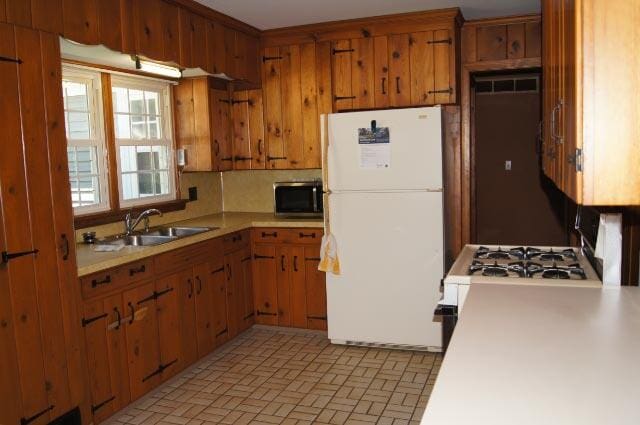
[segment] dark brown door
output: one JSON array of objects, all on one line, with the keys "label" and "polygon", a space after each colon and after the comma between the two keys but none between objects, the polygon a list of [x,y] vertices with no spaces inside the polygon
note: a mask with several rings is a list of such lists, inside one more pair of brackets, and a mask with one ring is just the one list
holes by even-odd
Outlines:
[{"label": "dark brown door", "polygon": [[539,91],[502,91],[509,87],[508,78],[502,77],[494,79],[491,91],[481,92],[480,83],[476,83],[475,110],[475,140],[474,144],[475,162],[474,180],[475,184],[475,242],[482,244],[529,245],[567,245],[568,233],[565,227],[566,217],[564,197],[542,173],[539,152],[538,127],[540,120],[541,96]]}]

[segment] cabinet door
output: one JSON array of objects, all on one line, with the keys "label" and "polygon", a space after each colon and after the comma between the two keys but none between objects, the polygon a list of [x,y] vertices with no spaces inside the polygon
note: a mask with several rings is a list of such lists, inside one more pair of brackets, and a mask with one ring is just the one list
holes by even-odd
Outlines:
[{"label": "cabinet door", "polygon": [[179,327],[181,346],[180,352],[182,357],[180,361],[183,367],[193,364],[198,359],[195,302],[196,281],[193,274],[193,270],[190,268],[180,272],[180,278],[178,299],[179,307]]},{"label": "cabinet door", "polygon": [[576,81],[579,80],[577,67],[576,52],[578,37],[576,2],[568,0],[561,0],[562,14],[562,31],[563,35],[562,46],[562,60],[560,68],[562,72],[560,77],[562,81],[562,91],[560,117],[560,125],[562,129],[563,153],[561,166],[562,170],[562,191],[576,202],[582,202],[581,186],[582,187],[581,175],[576,164],[576,153],[579,148],[582,153],[583,146],[582,139],[577,136],[577,120],[579,115],[578,96]]},{"label": "cabinet door", "polygon": [[253,275],[255,278],[253,286],[254,294],[254,301],[256,317],[256,323],[271,325],[278,325],[278,316],[277,293],[278,293],[277,276],[276,245],[264,244],[255,244],[253,252]]},{"label": "cabinet door", "polygon": [[161,7],[160,15],[162,31],[163,56],[161,60],[178,64],[180,63],[180,48],[179,25],[179,8],[177,5],[163,1],[160,5]]},{"label": "cabinet door", "polygon": [[127,291],[123,295],[123,301],[127,320],[125,329],[129,375],[131,399],[135,400],[152,389],[160,383],[160,375],[159,371],[160,361],[158,327],[154,296],[154,284],[150,283]]},{"label": "cabinet door", "polygon": [[227,304],[226,303],[227,283],[224,263],[221,259],[219,262],[214,262],[210,264],[210,281],[213,288],[213,327],[216,345],[217,347],[228,340]]},{"label": "cabinet door", "polygon": [[136,0],[134,4],[134,19],[136,47],[136,52],[149,58],[160,61],[164,60],[164,39],[163,18],[164,2],[161,0]]},{"label": "cabinet door", "polygon": [[88,371],[89,384],[91,395],[91,408],[95,422],[101,422],[129,403],[129,385],[125,333],[126,322],[122,320],[124,313],[121,293],[101,300],[85,303],[83,310],[82,321],[84,332]]},{"label": "cabinet door", "polygon": [[212,131],[214,164],[217,171],[227,171],[233,168],[232,146],[231,135],[231,118],[230,105],[231,101],[227,90],[211,89],[210,94],[211,127]]},{"label": "cabinet door", "polygon": [[321,155],[318,106],[316,60],[316,47],[315,43],[307,43],[300,46],[300,64],[301,68],[300,75],[301,84],[302,106],[303,148],[304,168],[321,168]]},{"label": "cabinet door", "polygon": [[389,92],[389,103],[391,107],[407,106],[411,105],[410,75],[410,38],[409,34],[397,34],[388,37],[389,59],[389,71],[390,83]]},{"label": "cabinet door", "polygon": [[351,60],[352,88],[351,92],[354,97],[352,105],[354,109],[370,109],[374,107],[374,95],[375,91],[374,86],[374,39],[370,37],[365,38],[351,39]]},{"label": "cabinet door", "polygon": [[240,286],[241,296],[239,302],[239,312],[240,328],[244,330],[248,329],[255,321],[253,294],[252,260],[252,259],[250,246],[240,251],[235,255],[238,255],[240,267],[239,288]]},{"label": "cabinet door", "polygon": [[278,326],[291,326],[291,280],[290,247],[285,245],[276,246],[275,252],[276,262],[277,296]]},{"label": "cabinet door", "polygon": [[304,260],[305,270],[307,321],[307,327],[311,329],[327,330],[327,311],[326,288],[326,278],[325,273],[318,270],[320,246],[309,246],[304,248]]},{"label": "cabinet door", "polygon": [[239,301],[241,294],[241,289],[239,281],[240,275],[240,266],[237,255],[231,254],[226,254],[224,258],[227,290],[226,294],[227,316],[227,325],[229,338],[233,338],[239,333],[240,325],[239,317],[241,313],[239,307]]},{"label": "cabinet door", "polygon": [[266,167],[270,169],[286,168],[287,166],[283,135],[282,99],[281,96],[281,63],[282,56],[278,47],[272,47],[270,48],[265,48],[262,55],[262,78],[264,101],[265,136],[266,150]]},{"label": "cabinet door", "polygon": [[63,21],[64,37],[79,43],[91,45],[100,44],[99,36],[98,9],[98,0],[63,0]]},{"label": "cabinet door", "polygon": [[207,45],[207,23],[206,19],[181,7],[179,13],[180,52],[180,65],[190,68],[199,68],[206,71],[208,68]]},{"label": "cabinet door", "polygon": [[291,246],[289,250],[290,272],[290,299],[291,321],[291,326],[301,328],[307,328],[307,316],[306,283],[305,275],[306,273],[305,248],[302,246]]},{"label": "cabinet door", "polygon": [[181,344],[177,343],[181,338],[181,324],[179,298],[179,289],[182,277],[181,273],[177,273],[159,279],[155,281],[156,298],[157,296],[156,305],[160,350],[160,364],[168,367],[161,373],[162,380],[165,380],[172,376],[179,370],[185,367],[189,364],[184,361],[184,356],[181,355]]},{"label": "cabinet door", "polygon": [[376,108],[385,108],[389,106],[389,65],[388,42],[387,36],[378,36],[374,38],[374,104]]},{"label": "cabinet door", "polygon": [[338,40],[331,43],[332,63],[332,80],[334,108],[336,111],[353,109],[353,101],[354,97],[352,93],[352,76],[351,69],[352,57],[351,40]]},{"label": "cabinet door", "polygon": [[213,74],[219,74],[227,71],[225,44],[225,27],[218,23],[213,21],[208,21],[206,25],[206,43],[207,65],[207,71]]},{"label": "cabinet door", "polygon": [[291,169],[304,168],[303,148],[302,107],[301,80],[300,69],[300,49],[298,45],[280,47],[280,53],[282,57],[281,64],[281,88],[282,110],[282,120],[284,151],[286,158],[286,163],[285,168]]},{"label": "cabinet door", "polygon": [[203,357],[215,349],[215,343],[214,322],[215,318],[214,303],[214,287],[211,276],[210,264],[205,263],[194,266],[195,296],[196,329],[198,357]]},{"label": "cabinet door", "polygon": [[249,135],[250,151],[252,159],[251,162],[251,169],[265,169],[265,145],[264,132],[263,109],[263,97],[261,88],[247,91],[248,103]]},{"label": "cabinet door", "polygon": [[247,169],[251,169],[252,158],[249,122],[248,91],[238,91],[233,94],[232,107],[233,139],[233,168],[237,170]]}]

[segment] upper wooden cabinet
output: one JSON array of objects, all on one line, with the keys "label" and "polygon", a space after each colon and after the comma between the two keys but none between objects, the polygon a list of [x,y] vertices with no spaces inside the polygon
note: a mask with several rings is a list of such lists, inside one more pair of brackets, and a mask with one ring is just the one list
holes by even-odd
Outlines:
[{"label": "upper wooden cabinet", "polygon": [[231,92],[218,80],[207,77],[184,79],[174,88],[176,138],[178,147],[186,149],[186,162],[185,171],[226,171],[234,169],[263,169],[265,165],[265,147],[263,133],[262,93],[260,89]]},{"label": "upper wooden cabinet", "polygon": [[208,53],[207,48],[207,31],[208,23],[206,19],[181,7],[179,14],[180,52],[180,64],[185,67],[190,68],[198,68],[209,71]]},{"label": "upper wooden cabinet", "polygon": [[544,0],[543,5],[543,98],[544,171],[569,197],[579,204],[590,205],[640,205],[640,174],[636,171],[640,158],[640,122],[633,93],[640,91],[640,81],[637,76],[640,65],[640,58],[629,54],[625,46],[633,46],[640,36],[640,28],[634,18],[638,15],[637,3],[618,0],[607,2],[579,2],[571,0]]}]

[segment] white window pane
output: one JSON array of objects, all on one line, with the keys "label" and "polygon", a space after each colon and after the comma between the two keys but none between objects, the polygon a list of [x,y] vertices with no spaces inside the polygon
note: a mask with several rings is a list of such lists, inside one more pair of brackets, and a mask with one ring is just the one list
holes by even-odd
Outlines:
[{"label": "white window pane", "polygon": [[146,125],[144,116],[138,115],[139,116],[133,115],[131,117],[131,139],[147,139]]},{"label": "white window pane", "polygon": [[126,88],[118,87],[113,86],[112,90],[113,108],[115,113],[128,113],[129,111],[128,91]]},{"label": "white window pane", "polygon": [[90,118],[88,113],[80,112],[68,112],[66,125],[69,139],[82,139],[86,140],[91,138],[90,129]]},{"label": "white window pane", "polygon": [[165,171],[160,172],[156,173],[155,181],[156,187],[156,194],[169,194],[169,172]]},{"label": "white window pane", "polygon": [[67,153],[69,172],[71,173],[75,173],[76,171],[76,165],[75,148],[71,147],[67,147]]},{"label": "white window pane", "polygon": [[147,108],[147,109],[146,113],[150,115],[158,115],[158,104],[159,94],[156,92],[145,91],[145,96]]},{"label": "white window pane", "polygon": [[151,117],[151,118],[148,123],[148,130],[149,138],[152,139],[158,139],[161,137],[159,121],[156,117]]},{"label": "white window pane", "polygon": [[153,179],[154,181],[154,177],[153,173],[138,173],[138,183],[139,193],[141,197],[150,196],[156,195],[155,189]]},{"label": "white window pane", "polygon": [[128,172],[137,171],[136,156],[136,146],[121,146],[119,151],[120,153],[120,170],[123,172]]},{"label": "white window pane", "polygon": [[154,153],[155,169],[168,169],[169,165],[168,164],[168,148],[165,146],[151,146]]},{"label": "white window pane", "polygon": [[121,197],[122,195],[123,200],[128,200],[135,199],[139,198],[138,185],[138,175],[134,173],[132,174],[122,174],[122,192]]},{"label": "white window pane", "polygon": [[145,114],[144,99],[144,92],[140,90],[133,90],[129,89],[129,107],[130,113],[135,114]]},{"label": "white window pane", "polygon": [[115,121],[114,119],[116,138],[123,139],[131,139],[130,124],[130,119],[129,115],[115,114]]},{"label": "white window pane", "polygon": [[89,111],[87,89],[87,85],[82,83],[70,81],[63,81],[63,95],[66,109],[81,111]]}]

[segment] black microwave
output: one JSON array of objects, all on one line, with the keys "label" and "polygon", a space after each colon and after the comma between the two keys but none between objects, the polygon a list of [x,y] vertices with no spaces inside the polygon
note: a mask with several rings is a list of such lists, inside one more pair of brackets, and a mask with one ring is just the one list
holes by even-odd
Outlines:
[{"label": "black microwave", "polygon": [[279,182],[274,183],[274,212],[276,216],[283,217],[323,217],[323,191],[322,182],[318,180],[313,181]]}]

